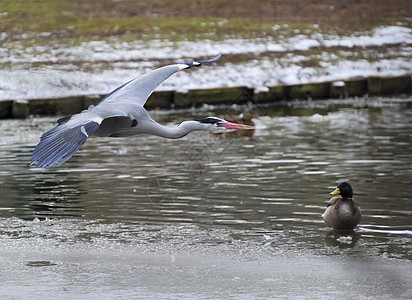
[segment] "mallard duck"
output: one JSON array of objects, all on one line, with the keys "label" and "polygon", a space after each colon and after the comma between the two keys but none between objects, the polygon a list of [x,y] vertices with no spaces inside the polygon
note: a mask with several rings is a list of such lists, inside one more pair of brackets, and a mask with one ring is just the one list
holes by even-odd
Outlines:
[{"label": "mallard duck", "polygon": [[328,203],[325,212],[321,215],[327,225],[333,227],[334,230],[352,230],[359,224],[361,217],[361,211],[358,204],[353,198],[353,192],[352,188],[350,184],[346,182],[341,182],[334,191],[329,194],[333,196],[340,194],[342,197],[332,197]]},{"label": "mallard duck", "polygon": [[[246,109],[240,114],[238,115],[228,114],[221,117],[229,122],[237,123],[236,122],[242,124],[251,126],[255,126],[254,119],[258,119],[258,117],[252,110]],[[236,131],[228,132],[224,135],[227,137],[253,137],[254,133],[254,130],[246,130],[246,131],[240,134]]]}]

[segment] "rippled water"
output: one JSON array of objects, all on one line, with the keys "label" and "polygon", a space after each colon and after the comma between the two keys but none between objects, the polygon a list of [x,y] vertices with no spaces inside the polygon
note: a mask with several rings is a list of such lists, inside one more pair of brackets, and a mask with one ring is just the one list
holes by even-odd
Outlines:
[{"label": "rippled water", "polygon": [[[363,290],[354,292],[351,285],[335,294],[315,289],[312,296],[330,298],[352,295],[367,297],[401,298],[411,294],[412,224],[411,186],[412,176],[412,99],[365,99],[345,101],[299,102],[290,105],[273,107],[253,106],[259,115],[253,135],[245,136],[230,134],[193,133],[180,140],[168,140],[150,136],[138,136],[127,139],[90,138],[73,158],[60,167],[43,170],[28,167],[33,149],[41,133],[53,127],[56,118],[37,118],[25,120],[4,120],[0,122],[0,221],[1,257],[13,261],[17,250],[28,267],[46,266],[51,268],[65,257],[60,251],[64,248],[83,253],[131,252],[168,254],[183,251],[190,254],[196,253],[233,256],[237,259],[259,261],[259,257],[286,256],[312,257],[312,263],[298,264],[295,272],[313,266],[336,255],[353,259],[362,257],[366,260],[380,259],[394,261],[403,275],[376,288],[374,292]],[[329,198],[328,194],[340,181],[350,181],[363,214],[360,226],[353,234],[336,234],[326,227],[320,217]],[[151,113],[159,122],[174,124],[185,119],[224,114],[228,111],[222,108],[214,110]],[[61,254],[44,260],[35,255],[31,259],[30,249]],[[304,292],[289,294],[290,289],[279,296],[308,295]],[[255,291],[248,291],[245,297],[262,295]],[[151,293],[140,296],[157,298]],[[123,290],[120,296],[131,296]]]}]

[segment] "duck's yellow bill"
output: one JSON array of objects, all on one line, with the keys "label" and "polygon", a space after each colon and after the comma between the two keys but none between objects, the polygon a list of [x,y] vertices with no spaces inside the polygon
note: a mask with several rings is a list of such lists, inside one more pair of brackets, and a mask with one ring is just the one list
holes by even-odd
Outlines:
[{"label": "duck's yellow bill", "polygon": [[340,189],[338,188],[335,189],[335,190],[330,193],[330,195],[336,195],[341,193]]}]

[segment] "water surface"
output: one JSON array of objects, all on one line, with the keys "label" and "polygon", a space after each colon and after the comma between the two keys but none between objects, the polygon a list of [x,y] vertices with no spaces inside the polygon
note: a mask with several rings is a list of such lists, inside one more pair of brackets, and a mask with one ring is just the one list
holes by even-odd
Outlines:
[{"label": "water surface", "polygon": [[[412,294],[412,237],[411,172],[412,99],[358,99],[345,101],[298,102],[282,106],[268,107],[255,105],[253,109],[259,116],[254,133],[247,135],[229,134],[193,133],[180,140],[168,140],[151,136],[137,136],[126,139],[90,138],[74,157],[60,167],[42,170],[28,167],[33,149],[42,133],[54,126],[56,118],[40,118],[0,121],[0,237],[1,277],[7,279],[0,291],[0,297],[47,297],[51,291],[67,298],[127,298],[131,297],[154,298],[260,298],[311,297],[327,299],[353,297],[368,299],[409,298]],[[328,194],[342,181],[350,181],[363,213],[360,225],[353,234],[336,234],[326,227],[320,217],[329,198]],[[151,113],[160,122],[172,125],[185,119],[232,113],[238,108],[223,108]],[[15,289],[22,284],[25,289]]]}]

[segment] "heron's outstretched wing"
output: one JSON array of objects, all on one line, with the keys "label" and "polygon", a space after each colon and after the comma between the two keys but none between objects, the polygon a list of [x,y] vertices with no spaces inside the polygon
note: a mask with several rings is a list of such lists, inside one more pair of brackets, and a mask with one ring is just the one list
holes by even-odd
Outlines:
[{"label": "heron's outstretched wing", "polygon": [[55,165],[59,166],[72,157],[75,153],[85,142],[90,135],[97,134],[100,136],[110,136],[110,132],[115,132],[119,129],[114,126],[120,127],[133,126],[134,118],[126,113],[118,110],[109,111],[98,109],[91,107],[78,114],[59,119],[56,127],[48,131],[41,136],[40,141],[33,152],[32,159],[30,166],[36,165],[36,167],[45,168]]},{"label": "heron's outstretched wing", "polygon": [[128,101],[138,102],[142,106],[143,106],[156,87],[172,75],[180,70],[189,68],[216,61],[220,59],[221,53],[214,58],[207,60],[187,62],[165,66],[154,70],[130,81],[115,89],[105,97],[101,101],[98,105],[116,103],[116,105],[121,105],[121,102]]},{"label": "heron's outstretched wing", "polygon": [[100,124],[101,123],[91,120],[70,128],[67,123],[60,124],[53,129],[45,133],[41,136],[39,144],[36,147],[33,152],[32,160],[30,166],[37,164],[36,166],[42,168],[49,167],[55,164],[60,165],[72,157],[77,150],[84,144],[88,136],[97,130]]}]

